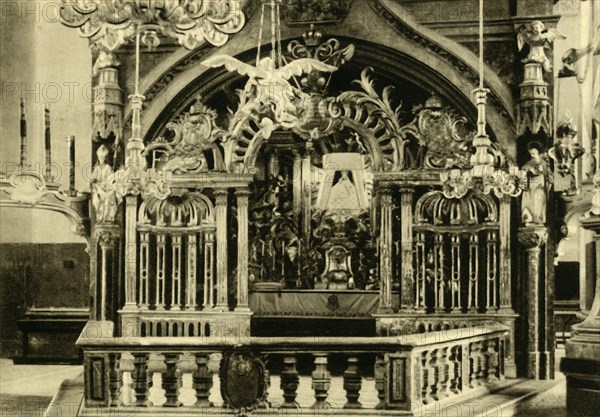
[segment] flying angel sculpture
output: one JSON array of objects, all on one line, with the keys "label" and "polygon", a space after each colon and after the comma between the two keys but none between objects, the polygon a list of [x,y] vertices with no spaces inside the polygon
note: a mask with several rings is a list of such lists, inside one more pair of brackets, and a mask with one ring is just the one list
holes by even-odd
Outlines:
[{"label": "flying angel sculpture", "polygon": [[313,71],[330,72],[337,71],[337,67],[329,65],[314,59],[304,58],[296,60],[280,68],[276,68],[274,60],[269,57],[261,59],[256,67],[245,63],[233,57],[224,55],[219,55],[206,59],[203,64],[209,67],[215,68],[223,66],[231,72],[235,71],[241,75],[248,75],[250,78],[244,89],[252,99],[261,104],[273,106],[275,121],[287,128],[292,128],[298,122],[298,107],[302,106],[302,100],[306,99],[306,94],[299,89],[292,86],[289,80],[294,76],[299,76]]},{"label": "flying angel sculpture", "polygon": [[529,28],[524,25],[521,28],[517,36],[518,46],[519,51],[521,51],[526,43],[531,48],[528,55],[523,61],[524,63],[533,62],[541,63],[545,72],[550,72],[552,69],[552,65],[548,57],[546,56],[545,49],[549,49],[552,43],[557,39],[565,39],[567,38],[555,29],[546,29],[544,23],[540,21],[534,21],[529,26]]}]

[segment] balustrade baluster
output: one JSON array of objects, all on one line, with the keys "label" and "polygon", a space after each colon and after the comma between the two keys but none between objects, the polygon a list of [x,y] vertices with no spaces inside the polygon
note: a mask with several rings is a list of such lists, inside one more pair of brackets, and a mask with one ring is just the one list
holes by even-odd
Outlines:
[{"label": "balustrade baluster", "polygon": [[460,391],[460,381],[462,368],[460,358],[459,356],[460,346],[454,346],[450,348],[450,353],[448,358],[449,362],[448,369],[448,384],[447,388],[449,393],[458,394]]},{"label": "balustrade baluster", "polygon": [[362,378],[358,366],[358,358],[353,356],[347,358],[347,368],[343,376],[343,386],[346,393],[347,401],[343,408],[354,409],[362,408],[362,404],[358,401],[362,384]]},{"label": "balustrade baluster", "polygon": [[442,376],[441,365],[439,360],[440,350],[435,349],[430,352],[430,359],[428,363],[429,373],[429,379],[428,383],[430,395],[431,398],[437,401],[441,399],[440,395],[441,385],[440,380],[441,382]]},{"label": "balustrade baluster", "polygon": [[172,258],[171,263],[172,263],[171,286],[171,310],[180,310],[181,296],[181,273],[182,235],[176,234],[172,236]]},{"label": "balustrade baluster", "polygon": [[141,309],[147,309],[149,304],[149,261],[150,241],[148,232],[142,232],[140,235],[140,278],[139,297],[138,304]]},{"label": "balustrade baluster", "polygon": [[451,371],[448,369],[453,365],[449,360],[449,350],[448,346],[438,350],[438,360],[437,358],[438,366],[438,380],[436,388],[437,388],[437,396],[440,400],[445,398],[449,396],[450,376]]},{"label": "balustrade baluster", "polygon": [[497,347],[498,339],[489,341],[488,340],[486,353],[487,375],[487,382],[494,382],[498,381],[500,376],[498,366],[499,364]]},{"label": "balustrade baluster", "polygon": [[193,388],[195,391],[196,401],[194,405],[196,407],[212,407],[213,405],[209,400],[210,394],[213,384],[213,373],[209,370],[208,365],[209,358],[207,354],[199,353],[195,353],[195,359],[197,368],[192,375]]},{"label": "balustrade baluster", "polygon": [[299,404],[295,401],[299,384],[299,377],[296,368],[296,356],[285,356],[283,362],[283,368],[280,379],[280,387],[283,392],[284,402],[280,407],[283,408],[298,408]]},{"label": "balustrade baluster", "polygon": [[480,359],[480,354],[481,350],[480,346],[480,342],[474,342],[469,345],[470,357],[470,388],[476,387],[480,385],[480,379],[479,381],[481,364]]},{"label": "balustrade baluster", "polygon": [[186,304],[186,308],[193,310],[196,306],[196,286],[197,252],[197,237],[194,233],[187,235],[187,273],[186,298],[185,302]]},{"label": "balustrade baluster", "polygon": [[162,380],[162,389],[164,389],[166,401],[163,405],[163,407],[178,407],[182,405],[181,401],[179,401],[179,389],[181,385],[181,374],[177,368],[177,364],[180,354],[178,353],[163,353],[164,361],[166,365],[166,370],[161,374]]},{"label": "balustrade baluster", "polygon": [[157,249],[156,284],[156,310],[163,310],[165,306],[165,285],[166,249],[166,236],[160,232],[157,236]]},{"label": "balustrade baluster", "polygon": [[431,403],[433,399],[432,399],[430,387],[431,383],[429,382],[434,380],[433,371],[430,366],[431,356],[431,351],[425,351],[421,353],[422,374],[421,375],[421,395],[423,403],[427,404]]},{"label": "balustrade baluster", "polygon": [[135,406],[140,407],[148,407],[153,405],[148,399],[150,386],[151,388],[152,373],[148,372],[148,365],[149,353],[133,353],[134,361],[134,369],[131,374],[132,382],[132,388],[134,391],[135,399]]},{"label": "balustrade baluster", "polygon": [[382,355],[377,355],[374,366],[374,371],[375,387],[377,391],[377,394],[379,401],[375,408],[378,409],[386,409],[385,394],[386,372],[384,356]]},{"label": "balustrade baluster", "polygon": [[479,364],[477,373],[478,385],[482,385],[486,381],[487,377],[487,369],[486,358],[485,353],[487,349],[486,341],[482,341],[477,343],[479,347],[478,352],[478,360]]},{"label": "balustrade baluster", "polygon": [[204,302],[203,309],[208,310],[214,306],[214,265],[215,261],[214,254],[214,233],[210,232],[207,232],[205,241],[204,260]]},{"label": "balustrade baluster", "polygon": [[416,256],[416,264],[414,269],[416,276],[416,284],[415,309],[419,312],[424,313],[426,308],[426,301],[425,297],[426,291],[426,262],[425,239],[425,233],[417,233],[415,246]]},{"label": "balustrade baluster", "polygon": [[461,300],[461,263],[460,248],[461,244],[460,235],[453,235],[451,238],[451,306],[451,313],[460,313],[462,305]]},{"label": "balustrade baluster", "polygon": [[471,313],[478,313],[478,290],[479,268],[479,240],[477,234],[472,234],[469,239],[469,274],[468,297],[468,308]]},{"label": "balustrade baluster", "polygon": [[434,274],[435,280],[434,284],[435,302],[435,312],[445,312],[445,294],[444,253],[444,235],[440,233],[435,236],[434,247]]},{"label": "balustrade baluster", "polygon": [[121,354],[117,353],[109,353],[109,382],[110,402],[110,406],[114,407],[122,405],[120,398],[121,390],[123,383],[123,374],[120,368],[120,362]]},{"label": "balustrade baluster", "polygon": [[314,391],[316,401],[312,406],[313,409],[325,409],[330,407],[330,404],[326,401],[331,383],[331,375],[327,368],[327,355],[322,353],[318,353],[314,355],[315,370],[312,373],[312,388]]},{"label": "balustrade baluster", "polygon": [[487,265],[486,300],[486,312],[494,312],[498,310],[497,279],[498,274],[497,273],[498,258],[497,251],[497,231],[489,231],[487,239]]}]

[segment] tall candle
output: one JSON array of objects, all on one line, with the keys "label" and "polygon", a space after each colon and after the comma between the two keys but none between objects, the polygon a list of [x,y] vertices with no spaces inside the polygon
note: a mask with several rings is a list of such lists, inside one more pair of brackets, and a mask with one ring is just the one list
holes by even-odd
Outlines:
[{"label": "tall candle", "polygon": [[21,142],[20,163],[21,167],[25,168],[27,159],[27,125],[25,115],[25,102],[22,96],[20,99],[20,110],[21,114],[20,119],[20,136]]},{"label": "tall candle", "polygon": [[75,188],[75,135],[70,135],[67,139],[68,144],[69,148],[69,195],[76,196],[77,192]]},{"label": "tall candle", "polygon": [[45,179],[48,181],[52,181],[51,168],[51,141],[50,118],[50,109],[48,104],[45,104],[44,109],[44,124],[45,146]]}]

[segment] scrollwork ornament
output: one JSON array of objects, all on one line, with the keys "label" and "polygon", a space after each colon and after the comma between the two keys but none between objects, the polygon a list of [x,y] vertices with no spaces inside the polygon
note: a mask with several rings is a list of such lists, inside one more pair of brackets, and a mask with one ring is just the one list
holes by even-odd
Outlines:
[{"label": "scrollwork ornament", "polygon": [[195,49],[205,40],[215,46],[221,46],[226,43],[230,35],[239,32],[245,24],[245,16],[241,9],[240,0],[193,0],[171,1],[149,0],[62,0],[60,12],[61,23],[69,27],[78,28],[81,36],[89,38],[93,45],[104,51],[115,51],[130,39],[138,29],[143,36],[144,45],[154,49],[159,43],[158,33],[174,38],[181,45],[188,49]]}]

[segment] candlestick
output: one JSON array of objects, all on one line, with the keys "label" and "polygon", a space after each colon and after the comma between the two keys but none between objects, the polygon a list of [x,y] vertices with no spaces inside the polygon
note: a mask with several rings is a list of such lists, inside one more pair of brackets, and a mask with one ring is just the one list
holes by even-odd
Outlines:
[{"label": "candlestick", "polygon": [[44,104],[44,124],[45,146],[45,180],[48,182],[53,182],[51,162],[51,140],[50,117],[50,109],[48,104]]},{"label": "candlestick", "polygon": [[25,104],[24,99],[22,96],[20,99],[20,114],[21,112],[20,121],[20,136],[21,142],[20,163],[22,169],[26,168],[27,162],[27,127],[25,111]]},{"label": "candlestick", "polygon": [[77,196],[77,191],[75,187],[75,135],[71,135],[67,137],[67,141],[69,149],[69,189],[68,194],[71,196]]}]

